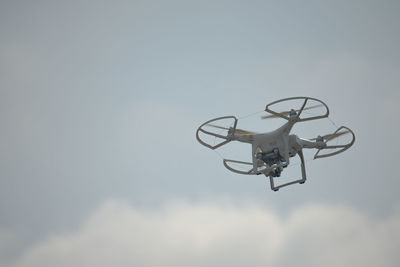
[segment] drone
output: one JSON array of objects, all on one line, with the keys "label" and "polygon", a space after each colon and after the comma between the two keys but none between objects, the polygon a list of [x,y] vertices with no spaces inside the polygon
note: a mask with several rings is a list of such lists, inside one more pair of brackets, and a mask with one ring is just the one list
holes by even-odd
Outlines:
[{"label": "drone", "polygon": [[[343,152],[348,149],[354,144],[355,136],[352,130],[344,126],[339,126],[335,132],[314,138],[310,139],[301,138],[294,134],[290,133],[295,123],[327,118],[329,114],[328,106],[323,102],[315,98],[307,97],[291,97],[275,101],[267,105],[265,109],[269,114],[261,117],[262,119],[279,118],[285,119],[287,122],[277,129],[273,131],[264,133],[258,133],[237,128],[238,120],[235,116],[227,116],[215,118],[205,122],[196,130],[196,139],[203,145],[214,150],[231,142],[236,141],[251,144],[252,149],[251,162],[242,161],[230,159],[223,159],[223,165],[232,172],[247,175],[258,175],[263,174],[270,179],[271,190],[277,191],[282,187],[298,183],[303,185],[306,180],[306,173],[303,149],[317,149],[313,159],[329,157]],[[277,185],[276,181],[281,175],[284,169],[288,167],[290,162],[290,158],[297,156],[299,156],[301,163],[301,178],[285,183]],[[292,103],[297,102],[299,108],[279,112],[275,109],[283,103]],[[331,145],[331,141],[343,135],[348,135],[352,135],[349,141],[344,144],[339,144]],[[323,108],[322,114],[308,116],[305,111],[317,108]],[[204,136],[206,136],[221,140],[219,143],[206,142]],[[227,121],[231,121],[231,127],[225,127],[218,125],[218,121]],[[239,169],[231,165],[238,165],[247,166],[247,170]],[[213,131],[210,129],[217,129],[225,133]]]}]

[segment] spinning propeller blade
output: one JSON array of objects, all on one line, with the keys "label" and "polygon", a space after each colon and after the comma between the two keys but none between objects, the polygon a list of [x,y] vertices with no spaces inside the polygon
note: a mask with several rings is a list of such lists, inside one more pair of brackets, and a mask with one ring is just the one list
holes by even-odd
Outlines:
[{"label": "spinning propeller blade", "polygon": [[[240,134],[247,135],[245,134],[250,135],[254,134],[256,133],[252,132],[236,128],[235,131],[236,132]],[[226,130],[230,130],[230,128],[228,128],[212,124],[207,124],[207,126],[209,126],[217,128]]]},{"label": "spinning propeller blade", "polygon": [[229,128],[224,127],[216,125],[210,124],[206,124],[206,126],[210,126],[216,128],[227,130],[229,130]]},{"label": "spinning propeller blade", "polygon": [[[262,119],[279,118],[279,116],[273,114],[269,115],[263,116],[260,118]],[[311,107],[306,107],[302,110],[308,110],[323,106],[322,104],[317,104],[319,105],[309,106]],[[284,116],[285,116],[289,115],[291,111],[285,111],[278,113],[280,114]],[[295,110],[296,112],[300,111],[300,108],[299,110]]]},{"label": "spinning propeller blade", "polygon": [[[343,135],[350,133],[350,131],[345,131],[343,132],[339,132],[335,134],[328,134],[321,137],[326,141],[329,141]],[[313,141],[317,139],[318,138],[313,138],[309,140],[313,140]]]}]

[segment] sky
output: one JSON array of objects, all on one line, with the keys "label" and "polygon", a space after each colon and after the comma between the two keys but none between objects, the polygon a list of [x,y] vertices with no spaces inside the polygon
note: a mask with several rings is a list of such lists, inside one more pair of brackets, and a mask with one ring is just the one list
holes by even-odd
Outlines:
[{"label": "sky", "polygon": [[[396,173],[399,127],[397,122],[400,76],[400,35],[399,18],[400,4],[396,1],[168,1],[17,1],[0,2],[0,266],[224,266],[262,265],[285,266],[398,266],[400,259],[395,250],[400,244],[400,183]],[[355,132],[356,142],[348,151],[331,158],[306,161],[308,180],[304,185],[294,185],[273,193],[266,178],[261,176],[242,176],[225,170],[220,156],[195,141],[196,128],[211,118],[229,115],[243,117],[264,110],[266,104],[279,99],[294,96],[316,97],[327,104],[334,124],[348,126]],[[294,127],[292,132],[302,137],[313,137],[335,131],[333,123],[326,122],[305,122]],[[238,120],[248,130],[269,131],[284,123],[280,120],[268,121],[257,120],[262,113]]]}]

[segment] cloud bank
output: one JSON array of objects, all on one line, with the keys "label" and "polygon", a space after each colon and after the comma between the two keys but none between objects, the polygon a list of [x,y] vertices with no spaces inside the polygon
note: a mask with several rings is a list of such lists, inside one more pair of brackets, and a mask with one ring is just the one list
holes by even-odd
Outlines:
[{"label": "cloud bank", "polygon": [[88,218],[84,225],[76,232],[53,236],[33,246],[16,261],[6,267],[63,266],[246,266],[398,266],[400,259],[397,250],[400,244],[400,215],[396,214],[383,220],[374,220],[352,209],[341,206],[307,205],[284,217],[278,215],[255,204],[245,204],[241,206],[224,203],[191,204],[186,202],[173,203],[160,210],[140,210],[120,201],[108,201]]}]

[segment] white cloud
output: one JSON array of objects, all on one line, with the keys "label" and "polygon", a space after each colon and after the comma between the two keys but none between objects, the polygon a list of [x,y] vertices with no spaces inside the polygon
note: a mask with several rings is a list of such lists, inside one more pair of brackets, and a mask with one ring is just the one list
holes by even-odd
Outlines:
[{"label": "white cloud", "polygon": [[53,236],[31,248],[18,260],[10,266],[42,266],[226,266],[397,266],[400,261],[397,250],[400,244],[400,217],[396,215],[377,221],[346,207],[318,205],[309,205],[299,209],[283,218],[271,211],[254,204],[245,204],[241,206],[224,203],[189,204],[184,202],[171,204],[160,210],[139,210],[121,202],[109,201],[93,214],[79,231],[73,233]]}]

